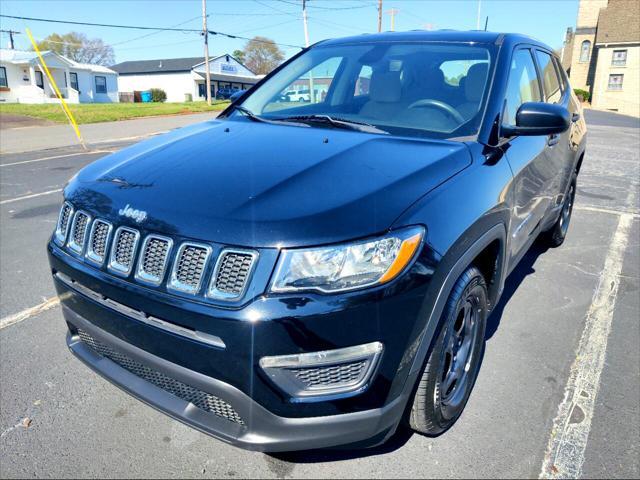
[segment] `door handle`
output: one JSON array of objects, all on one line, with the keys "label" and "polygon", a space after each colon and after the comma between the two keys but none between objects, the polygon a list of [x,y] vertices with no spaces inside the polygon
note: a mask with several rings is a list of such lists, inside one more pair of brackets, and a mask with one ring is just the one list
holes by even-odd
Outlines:
[{"label": "door handle", "polygon": [[578,113],[573,113],[572,116],[571,120],[573,123],[577,122],[580,118],[580,114]]},{"label": "door handle", "polygon": [[559,141],[560,137],[558,134],[553,134],[548,137],[548,141],[547,144],[548,146],[552,146],[556,145]]}]

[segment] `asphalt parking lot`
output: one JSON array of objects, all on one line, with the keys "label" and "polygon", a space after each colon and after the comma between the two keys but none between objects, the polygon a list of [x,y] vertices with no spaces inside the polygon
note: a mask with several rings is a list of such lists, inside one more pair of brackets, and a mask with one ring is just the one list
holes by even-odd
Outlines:
[{"label": "asphalt parking lot", "polygon": [[[65,345],[65,326],[55,300],[44,247],[55,223],[65,181],[86,164],[122,147],[123,143],[102,144],[87,154],[74,147],[2,156],[0,162],[0,477],[277,477],[439,478],[448,477],[539,477],[549,444],[564,438],[565,427],[587,441],[583,452],[575,442],[564,443],[584,477],[640,477],[640,126],[637,120],[590,110],[587,154],[578,183],[578,195],[568,238],[563,247],[545,251],[536,245],[509,278],[504,296],[489,320],[486,352],[479,377],[464,414],[453,428],[436,439],[401,432],[385,446],[369,450],[337,450],[268,455],[240,450],[195,431],[146,406],[106,382],[72,357]],[[567,388],[576,380],[574,369],[584,351],[606,353],[603,366],[593,378],[592,410],[574,410],[564,424],[556,421]],[[591,336],[590,327],[611,324]]]}]

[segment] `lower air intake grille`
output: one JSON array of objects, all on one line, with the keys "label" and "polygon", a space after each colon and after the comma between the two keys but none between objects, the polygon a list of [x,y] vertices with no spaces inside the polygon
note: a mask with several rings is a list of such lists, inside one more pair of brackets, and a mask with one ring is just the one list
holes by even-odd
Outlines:
[{"label": "lower air intake grille", "polygon": [[244,421],[230,404],[215,396],[185,384],[138,362],[114,350],[110,347],[96,340],[88,333],[79,329],[78,333],[82,341],[99,354],[109,359],[131,373],[183,400],[191,403],[200,409],[240,425],[245,425]]},{"label": "lower air intake grille", "polygon": [[339,384],[348,384],[357,381],[361,376],[366,365],[366,360],[326,367],[310,368],[290,369],[295,376],[308,387],[322,387],[331,386]]},{"label": "lower air intake grille", "polygon": [[201,281],[210,251],[209,247],[203,245],[187,244],[183,244],[178,252],[171,279],[171,287],[186,292],[195,294],[199,289]]},{"label": "lower air intake grille", "polygon": [[212,297],[231,298],[239,297],[243,294],[257,254],[252,252],[230,251],[222,252],[222,253],[216,269],[216,274],[208,295]]}]

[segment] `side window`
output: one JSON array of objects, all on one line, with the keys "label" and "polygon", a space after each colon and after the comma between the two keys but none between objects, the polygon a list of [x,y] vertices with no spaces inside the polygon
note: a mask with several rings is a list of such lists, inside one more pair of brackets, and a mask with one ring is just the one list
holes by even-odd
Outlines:
[{"label": "side window", "polygon": [[562,95],[556,70],[553,63],[551,55],[536,49],[536,56],[540,70],[540,73],[542,77],[546,103],[558,103]]},{"label": "side window", "polygon": [[6,72],[6,68],[4,67],[0,67],[0,87],[8,87],[7,77]]},{"label": "side window", "polygon": [[359,74],[357,78],[355,87],[354,96],[367,95],[369,94],[370,81],[372,73],[372,68],[368,65],[363,65]]},{"label": "side window", "polygon": [[101,76],[96,76],[95,79],[96,89],[96,93],[107,93],[106,78],[107,77]]},{"label": "side window", "polygon": [[503,123],[509,125],[515,125],[515,119],[518,108],[525,102],[540,101],[540,89],[536,70],[530,50],[526,49],[519,49],[514,52],[510,69],[509,78],[507,87],[506,104]]},{"label": "side window", "polygon": [[36,85],[40,88],[44,89],[44,85],[43,74],[41,71],[35,71],[35,75]]},{"label": "side window", "polygon": [[73,72],[70,72],[70,78],[71,88],[75,90],[79,90],[77,73]]},{"label": "side window", "polygon": [[580,52],[580,56],[579,61],[582,62],[587,62],[589,61],[591,46],[591,42],[587,40],[586,40],[582,42]]}]

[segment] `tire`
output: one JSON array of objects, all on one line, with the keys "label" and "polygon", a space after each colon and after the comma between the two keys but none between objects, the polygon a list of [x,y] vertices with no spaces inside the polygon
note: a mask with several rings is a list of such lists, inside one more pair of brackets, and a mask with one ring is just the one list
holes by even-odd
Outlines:
[{"label": "tire", "polygon": [[549,246],[553,248],[560,246],[565,240],[568,230],[571,218],[575,197],[577,181],[577,174],[574,173],[571,180],[568,191],[564,199],[562,208],[559,216],[555,224],[550,229],[543,233],[542,237],[544,242]]},{"label": "tire", "polygon": [[[463,411],[477,377],[485,344],[485,332],[488,309],[488,297],[486,283],[482,273],[472,265],[460,276],[451,292],[444,310],[438,335],[428,355],[424,370],[416,388],[409,417],[409,425],[413,430],[426,435],[439,435],[453,425]],[[457,358],[463,350],[466,358]],[[459,379],[454,379],[456,372]]]}]

